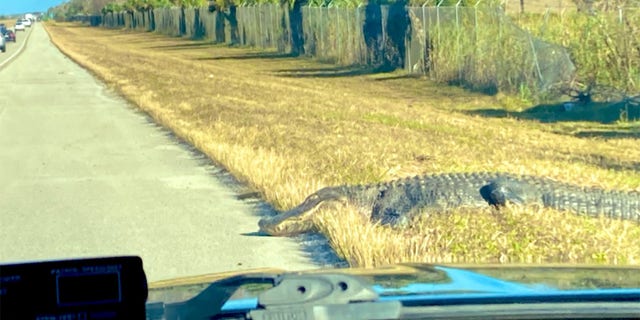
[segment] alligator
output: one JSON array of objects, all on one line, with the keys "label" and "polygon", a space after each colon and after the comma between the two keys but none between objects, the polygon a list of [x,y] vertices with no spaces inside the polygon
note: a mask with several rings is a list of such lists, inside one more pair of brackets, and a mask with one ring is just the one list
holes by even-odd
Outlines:
[{"label": "alligator", "polygon": [[314,231],[314,225],[311,216],[323,203],[346,203],[354,205],[369,216],[372,221],[391,226],[406,226],[416,216],[423,212],[433,212],[459,208],[481,208],[491,207],[500,208],[510,204],[547,207],[589,216],[604,216],[612,218],[640,222],[640,192],[634,191],[625,192],[592,187],[583,187],[557,181],[549,178],[505,173],[452,173],[423,175],[369,185],[350,185],[325,187],[307,197],[301,204],[279,215],[264,218],[259,221],[260,231],[275,236],[289,236]]}]

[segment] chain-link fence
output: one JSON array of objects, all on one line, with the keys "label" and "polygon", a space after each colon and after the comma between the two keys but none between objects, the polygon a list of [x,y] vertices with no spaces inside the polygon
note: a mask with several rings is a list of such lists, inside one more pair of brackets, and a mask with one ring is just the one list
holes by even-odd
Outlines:
[{"label": "chain-link fence", "polygon": [[259,6],[233,7],[222,11],[207,7],[197,8],[163,8],[142,12],[128,12],[108,13],[103,16],[103,26],[110,28],[127,28],[154,31],[163,34],[173,36],[182,36],[197,39],[209,39],[216,42],[254,46],[265,48],[284,48],[287,35],[287,25],[282,22],[286,19],[287,12],[282,6],[274,5],[263,5]]},{"label": "chain-link fence", "polygon": [[[403,68],[410,73],[423,74],[437,81],[460,85],[476,90],[491,93],[504,91],[538,98],[547,94],[550,88],[568,84],[575,78],[576,68],[588,68],[590,50],[604,50],[597,68],[611,77],[625,78],[627,84],[640,83],[638,67],[640,60],[640,16],[637,11],[615,11],[611,18],[585,15],[581,26],[569,26],[584,33],[584,49],[566,40],[578,38],[569,34],[569,27],[559,31],[550,27],[563,25],[552,19],[564,19],[562,14],[541,15],[546,21],[536,21],[536,27],[524,30],[522,21],[514,22],[500,7],[424,6],[418,7],[369,5],[352,8],[307,6],[290,8],[286,5],[264,4],[223,9],[209,7],[199,8],[164,8],[146,12],[106,14],[102,20],[105,27],[123,27],[154,31],[167,35],[206,39],[216,42],[275,49],[282,52],[306,55],[344,65],[359,65],[373,67]],[[592,36],[595,30],[602,30],[597,39]],[[613,65],[617,69],[618,74],[610,73]],[[599,75],[599,81],[604,81],[605,75]]]},{"label": "chain-link fence", "polygon": [[384,66],[394,68],[403,66],[406,31],[409,26],[405,6],[390,6],[368,5],[353,9],[336,7],[304,7],[302,11],[303,17],[303,30],[305,52],[310,55],[325,60],[347,65],[364,65],[376,67]]},{"label": "chain-link fence", "polygon": [[612,87],[618,90],[632,95],[640,93],[640,37],[640,8],[619,7],[606,11],[599,11],[594,14],[582,14],[575,11],[558,14],[550,10],[541,15],[531,15],[520,18],[519,24],[523,25],[534,35],[546,41],[560,44],[571,52],[571,57],[577,68],[576,76],[583,87]]},{"label": "chain-link fence", "polygon": [[238,26],[239,42],[244,45],[265,48],[275,48],[282,52],[286,51],[289,46],[288,34],[290,34],[288,24],[288,11],[281,6],[273,5],[256,5],[238,8],[236,16]]},{"label": "chain-link fence", "polygon": [[325,61],[331,61],[342,64],[364,65],[372,62],[368,58],[367,50],[364,33],[365,16],[363,10],[359,9],[354,10],[336,7],[331,8],[325,7],[310,7],[306,6],[302,11],[304,47],[305,53]]},{"label": "chain-link fence", "polygon": [[405,66],[408,71],[424,73],[437,81],[456,84],[484,92],[494,93],[500,90],[529,95],[536,95],[545,91],[559,83],[567,83],[572,79],[575,68],[566,49],[558,45],[540,40],[520,28],[505,15],[500,8],[484,7],[425,7],[408,7],[412,28]]}]

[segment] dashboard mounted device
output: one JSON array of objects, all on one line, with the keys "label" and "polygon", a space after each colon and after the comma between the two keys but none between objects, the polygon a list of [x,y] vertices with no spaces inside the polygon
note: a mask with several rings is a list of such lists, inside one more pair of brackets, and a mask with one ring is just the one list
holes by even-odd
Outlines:
[{"label": "dashboard mounted device", "polygon": [[133,256],[79,259],[0,265],[0,320],[17,319],[76,320],[85,319],[145,319],[145,304],[148,293],[147,282],[141,258]]}]

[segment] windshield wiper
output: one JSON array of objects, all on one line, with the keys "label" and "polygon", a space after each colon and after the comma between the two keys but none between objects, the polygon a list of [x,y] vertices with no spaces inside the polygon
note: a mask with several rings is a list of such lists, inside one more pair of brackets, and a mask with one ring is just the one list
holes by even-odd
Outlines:
[{"label": "windshield wiper", "polygon": [[[212,283],[209,287],[193,298],[184,302],[168,304],[158,303],[148,303],[147,308],[148,319],[206,319],[231,317],[235,318],[243,313],[247,319],[353,319],[357,318],[376,319],[396,319],[400,313],[403,304],[398,301],[378,301],[379,296],[368,284],[358,277],[342,274],[307,274],[303,275],[291,274],[278,275],[262,274],[233,277]],[[239,287],[248,284],[270,284],[274,287],[259,294],[256,307],[245,310],[223,310],[225,303]]]},{"label": "windshield wiper", "polygon": [[[490,318],[513,319],[602,318],[638,318],[640,314],[640,289],[631,289],[567,291],[550,289],[515,291],[504,290],[488,292],[453,293],[433,292],[429,294],[389,295],[380,296],[378,290],[362,278],[352,275],[335,273],[329,274],[257,274],[238,276],[215,282],[195,297],[184,302],[168,304],[154,303],[147,304],[147,319],[154,319],[312,319],[422,319],[467,318],[486,319]],[[257,299],[243,299],[250,302],[229,307],[228,300],[241,285],[268,284],[273,286],[259,293]]]},{"label": "windshield wiper", "polygon": [[317,274],[313,275],[294,275],[282,277],[277,286],[262,293],[258,298],[259,309],[249,311],[249,318],[257,320],[270,319],[397,319],[401,313],[402,305],[401,301],[379,301],[379,296],[368,284],[358,277],[341,274]]},{"label": "windshield wiper", "polygon": [[272,274],[249,274],[236,276],[214,282],[196,296],[186,301],[174,303],[166,304],[162,302],[153,302],[147,303],[147,318],[151,320],[156,319],[165,319],[169,320],[186,319],[208,319],[216,316],[222,313],[222,309],[224,305],[229,299],[241,286],[251,284],[268,284],[275,285],[276,277]]}]

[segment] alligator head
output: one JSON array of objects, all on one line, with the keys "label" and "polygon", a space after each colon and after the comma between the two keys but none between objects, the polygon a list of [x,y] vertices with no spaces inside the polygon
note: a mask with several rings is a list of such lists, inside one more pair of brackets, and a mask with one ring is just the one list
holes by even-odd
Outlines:
[{"label": "alligator head", "polygon": [[505,206],[509,203],[519,205],[525,205],[542,204],[542,193],[533,185],[525,181],[514,180],[514,179],[499,178],[493,180],[487,185],[480,190],[481,194],[491,205],[497,206]]},{"label": "alligator head", "polygon": [[275,216],[261,219],[258,223],[261,231],[276,236],[290,236],[311,231],[315,228],[312,217],[313,213],[324,203],[329,202],[343,202],[347,200],[345,195],[340,188],[331,187],[327,187],[320,190],[306,198],[303,203],[290,210]]}]

